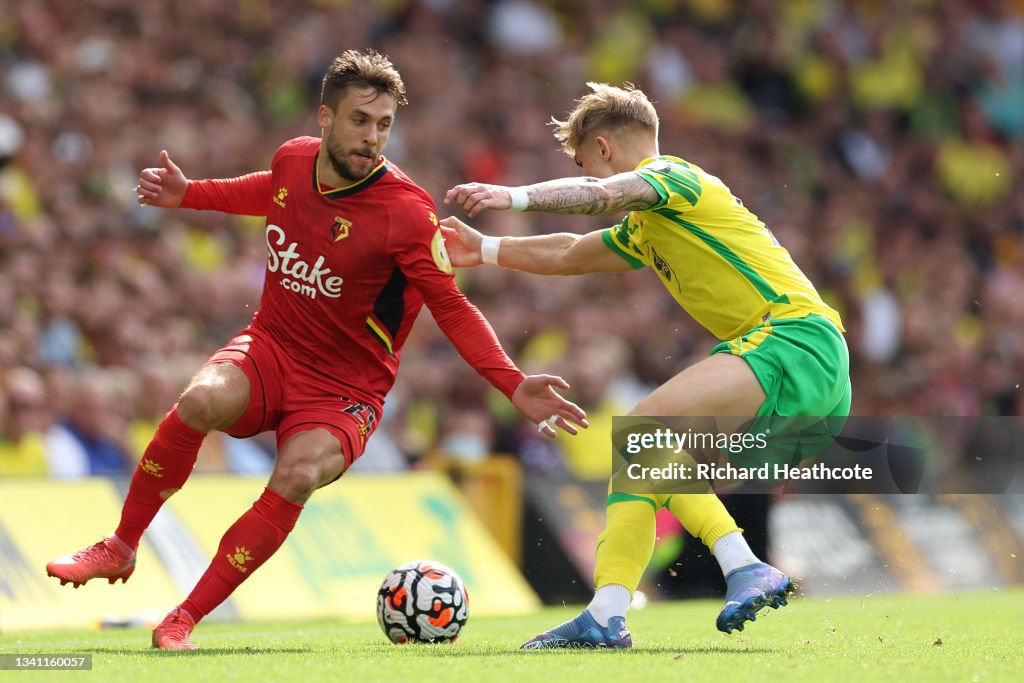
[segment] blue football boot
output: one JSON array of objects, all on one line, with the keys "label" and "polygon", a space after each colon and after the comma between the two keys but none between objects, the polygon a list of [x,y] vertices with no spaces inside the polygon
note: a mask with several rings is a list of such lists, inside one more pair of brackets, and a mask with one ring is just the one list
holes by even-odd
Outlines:
[{"label": "blue football boot", "polygon": [[787,604],[789,595],[795,588],[793,582],[779,570],[765,563],[756,563],[731,571],[725,578],[727,586],[726,603],[719,615],[716,622],[718,630],[730,634],[734,629],[743,631],[745,621],[755,621],[757,612],[766,606],[776,609]]},{"label": "blue football boot", "polygon": [[631,634],[626,627],[624,617],[611,617],[608,627],[601,627],[588,610],[584,610],[579,616],[533,638],[522,645],[520,649],[601,648],[632,648]]}]

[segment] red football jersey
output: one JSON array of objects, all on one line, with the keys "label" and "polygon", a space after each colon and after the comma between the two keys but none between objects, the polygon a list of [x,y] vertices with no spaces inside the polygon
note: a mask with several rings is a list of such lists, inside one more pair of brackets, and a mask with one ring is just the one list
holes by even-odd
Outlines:
[{"label": "red football jersey", "polygon": [[252,324],[277,338],[290,355],[351,386],[353,395],[379,407],[395,379],[403,344],[424,302],[462,357],[508,397],[525,377],[503,351],[490,325],[457,288],[438,225],[435,205],[429,195],[384,156],[364,180],[340,189],[321,188],[315,171],[320,139],[304,136],[284,143],[274,155],[271,170],[231,179],[190,181],[182,207],[266,216],[267,271],[260,306]]}]

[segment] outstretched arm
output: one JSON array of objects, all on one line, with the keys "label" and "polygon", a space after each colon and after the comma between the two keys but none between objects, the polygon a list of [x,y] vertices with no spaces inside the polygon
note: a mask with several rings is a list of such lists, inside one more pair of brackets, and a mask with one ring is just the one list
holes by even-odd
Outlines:
[{"label": "outstretched arm", "polygon": [[530,273],[552,275],[571,275],[601,272],[629,271],[634,268],[604,244],[601,230],[582,235],[563,233],[526,237],[486,237],[457,218],[449,217],[440,222],[446,249],[453,267],[471,267],[485,262],[484,255],[488,256],[487,262]]},{"label": "outstretched arm", "polygon": [[524,376],[506,354],[490,325],[475,306],[471,304],[452,282],[447,288],[434,290],[428,283],[414,281],[439,327],[454,345],[460,356],[508,397],[521,414],[538,425],[539,434],[553,439],[556,435],[556,426],[573,435],[578,433],[577,426],[585,428],[589,426],[585,413],[579,406],[562,396],[558,390],[569,390],[569,384],[561,377],[544,374]]},{"label": "outstretched arm", "polygon": [[271,197],[271,171],[261,171],[234,178],[220,179],[189,180],[172,160],[166,150],[161,150],[159,167],[146,168],[141,171],[136,189],[138,204],[169,208],[185,208],[215,210],[231,214],[265,216]]},{"label": "outstretched arm", "polygon": [[408,283],[418,291],[439,327],[452,343],[462,358],[508,398],[522,414],[537,424],[541,435],[554,439],[556,426],[571,434],[577,434],[577,427],[588,427],[584,411],[559,394],[559,390],[568,389],[568,384],[559,377],[548,375],[525,376],[505,352],[490,324],[457,287],[436,218],[436,208],[429,200],[404,203],[396,202],[396,223],[403,226],[402,230],[389,231],[386,249]]},{"label": "outstretched arm", "polygon": [[445,204],[460,204],[469,217],[474,217],[486,209],[499,210],[513,209],[556,213],[592,215],[611,214],[632,210],[643,210],[655,206],[660,200],[660,196],[653,186],[636,173],[626,172],[603,179],[589,177],[557,179],[525,186],[511,187],[478,183],[470,183],[455,186],[446,193]]}]

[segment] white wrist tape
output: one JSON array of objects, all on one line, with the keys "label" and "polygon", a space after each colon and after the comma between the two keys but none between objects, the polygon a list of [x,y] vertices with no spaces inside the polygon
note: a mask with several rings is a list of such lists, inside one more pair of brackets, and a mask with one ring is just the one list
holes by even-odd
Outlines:
[{"label": "white wrist tape", "polygon": [[501,237],[493,236],[483,236],[480,250],[482,262],[486,264],[498,265],[498,254],[500,247]]},{"label": "white wrist tape", "polygon": [[509,187],[508,190],[511,200],[511,209],[518,211],[524,211],[528,207],[529,199],[527,188],[523,186],[517,186],[515,187]]}]

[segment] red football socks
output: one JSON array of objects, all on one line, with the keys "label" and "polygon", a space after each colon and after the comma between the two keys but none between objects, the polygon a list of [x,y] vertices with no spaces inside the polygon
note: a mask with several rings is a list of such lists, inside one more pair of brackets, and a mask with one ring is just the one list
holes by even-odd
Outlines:
[{"label": "red football socks", "polygon": [[165,501],[182,487],[194,467],[199,449],[206,435],[191,428],[180,419],[175,406],[165,416],[158,427],[135,472],[122,511],[121,521],[115,533],[116,537],[133,550],[138,547],[141,536]]},{"label": "red football socks", "polygon": [[266,488],[260,498],[224,534],[217,552],[210,565],[189,596],[180,606],[198,622],[229,597],[232,592],[259,567],[277,551],[293,528],[303,507],[286,499],[270,488]]}]

